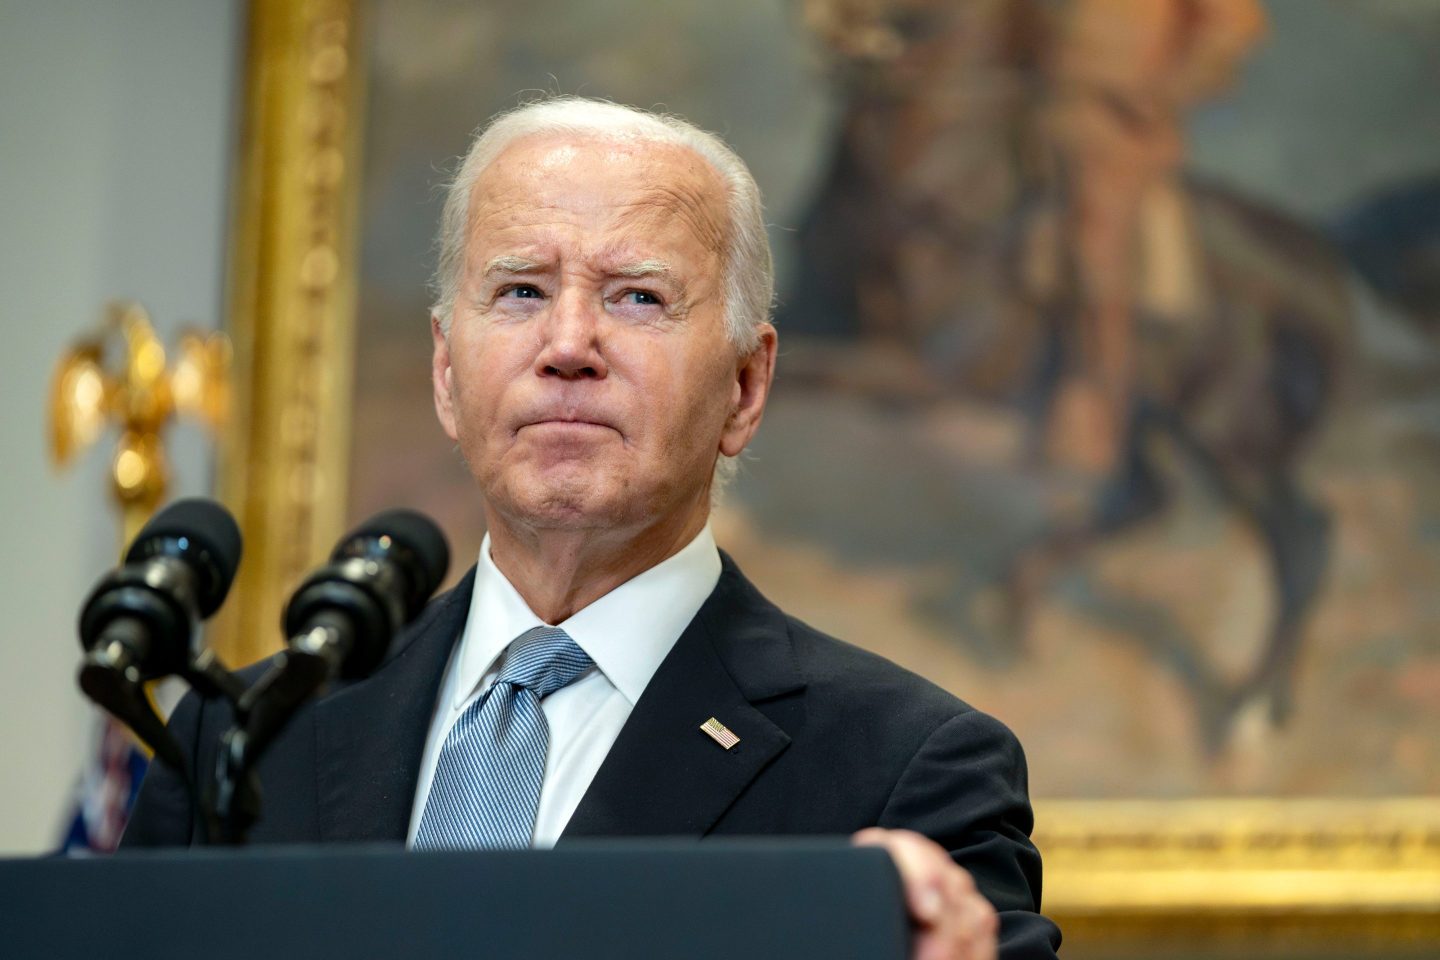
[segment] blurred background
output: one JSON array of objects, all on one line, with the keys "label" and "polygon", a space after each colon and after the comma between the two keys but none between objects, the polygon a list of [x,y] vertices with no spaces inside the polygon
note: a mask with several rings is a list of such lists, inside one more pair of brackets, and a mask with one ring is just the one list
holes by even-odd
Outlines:
[{"label": "blurred background", "polygon": [[[1078,824],[1152,823],[1149,843],[1167,844],[1166,824],[1248,810],[1270,827],[1297,816],[1317,838],[1355,830],[1420,865],[1440,863],[1440,828],[1390,833],[1396,809],[1433,811],[1440,792],[1440,93],[1440,6],[1429,0],[758,0],[748,3],[539,0],[367,0],[326,5],[349,25],[359,164],[346,169],[356,253],[339,261],[348,342],[312,373],[344,419],[331,432],[349,439],[332,505],[350,523],[395,504],[427,509],[451,535],[459,578],[484,535],[473,487],[430,412],[427,287],[444,175],[478,123],[527,96],[572,92],[676,112],[723,135],[751,165],[765,195],[779,274],[780,368],[767,421],[715,522],[718,541],[775,601],[814,625],[902,662],[1008,722],[1026,743],[1039,810],[1069,811],[1055,843],[1095,844]],[[142,299],[166,339],[183,323],[231,327],[241,368],[250,325],[222,291],[252,196],[237,189],[245,150],[267,133],[242,117],[263,3],[116,2],[102,8],[1,0],[0,293],[12,344],[5,352],[10,545],[0,581],[14,632],[0,647],[0,748],[16,786],[0,800],[0,852],[37,852],[58,843],[95,732],[75,687],[74,610],[118,546],[99,449],[60,475],[45,462],[45,401],[55,361],[115,297]],[[199,429],[183,422],[169,436],[175,494],[206,493],[236,482]],[[1373,949],[1424,955],[1433,925]],[[1312,939],[1293,956],[1368,950]]]},{"label": "blurred background", "polygon": [[[0,267],[0,315],[5,341],[0,350],[0,375],[6,407],[0,420],[4,464],[0,477],[7,545],[0,553],[0,601],[7,625],[0,641],[0,757],[7,786],[0,798],[0,851],[33,853],[59,846],[73,812],[71,795],[96,748],[97,726],[76,685],[78,607],[92,584],[118,558],[121,525],[106,488],[114,437],[75,459],[63,473],[50,461],[48,403],[55,371],[70,342],[101,325],[108,301],[133,297],[148,305],[159,333],[169,341],[183,324],[213,328],[222,324],[229,179],[233,168],[240,68],[244,52],[243,3],[171,0],[98,4],[69,0],[41,4],[0,0]],[[213,444],[192,424],[181,422],[167,435],[175,495],[203,495],[214,489]]]}]

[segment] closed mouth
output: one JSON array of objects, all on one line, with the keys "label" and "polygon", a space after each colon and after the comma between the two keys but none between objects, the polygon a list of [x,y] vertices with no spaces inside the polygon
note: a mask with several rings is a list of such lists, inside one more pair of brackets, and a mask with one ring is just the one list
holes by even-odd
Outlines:
[{"label": "closed mouth", "polygon": [[582,419],[560,418],[548,418],[534,421],[523,425],[520,429],[537,426],[544,427],[566,427],[578,429],[595,428],[616,429],[609,424],[599,421]]}]

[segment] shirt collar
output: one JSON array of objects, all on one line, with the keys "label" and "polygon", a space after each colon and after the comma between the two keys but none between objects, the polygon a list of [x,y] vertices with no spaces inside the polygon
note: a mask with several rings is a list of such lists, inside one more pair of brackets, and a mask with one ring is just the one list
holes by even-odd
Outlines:
[{"label": "shirt collar", "polygon": [[[608,680],[633,706],[676,641],[714,589],[721,573],[721,560],[708,522],[691,542],[670,558],[634,577],[558,624],[590,657]],[[488,533],[481,546],[470,610],[455,663],[459,680],[454,686],[454,708],[460,708],[482,684],[512,640],[531,628],[545,625],[492,560]]]}]

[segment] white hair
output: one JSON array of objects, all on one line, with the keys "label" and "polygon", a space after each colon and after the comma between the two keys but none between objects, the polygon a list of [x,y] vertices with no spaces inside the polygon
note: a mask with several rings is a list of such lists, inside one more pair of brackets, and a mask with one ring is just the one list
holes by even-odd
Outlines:
[{"label": "white hair", "polygon": [[[598,99],[568,96],[536,100],[498,115],[478,129],[447,188],[438,241],[439,253],[433,284],[435,300],[432,310],[447,336],[465,262],[471,193],[479,177],[506,148],[527,136],[561,134],[674,145],[692,150],[714,169],[726,186],[728,219],[723,261],[722,294],[727,336],[740,355],[749,354],[758,344],[758,328],[770,320],[774,291],[774,271],[759,189],[745,162],[718,137],[674,115],[657,113]],[[738,471],[737,459],[722,455],[717,460],[710,493],[714,502]]]},{"label": "white hair", "polygon": [[746,164],[722,139],[674,115],[654,113],[602,100],[568,96],[538,100],[497,115],[478,130],[448,187],[441,220],[438,262],[433,284],[436,301],[432,309],[447,333],[463,270],[469,220],[470,195],[478,178],[505,149],[525,136],[563,134],[676,145],[694,151],[714,169],[726,185],[728,218],[722,283],[725,321],[728,337],[742,355],[750,352],[757,344],[757,328],[770,319],[774,284],[773,262],[765,228],[759,189]]}]

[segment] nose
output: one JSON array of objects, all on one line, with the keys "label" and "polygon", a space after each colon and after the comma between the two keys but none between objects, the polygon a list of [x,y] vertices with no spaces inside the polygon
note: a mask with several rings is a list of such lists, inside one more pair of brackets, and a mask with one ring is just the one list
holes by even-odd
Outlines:
[{"label": "nose", "polygon": [[580,289],[566,289],[554,298],[545,323],[541,325],[542,342],[536,358],[536,375],[548,377],[557,377],[568,380],[601,379],[607,375],[608,369],[600,344],[601,314],[599,305],[590,301]]}]

